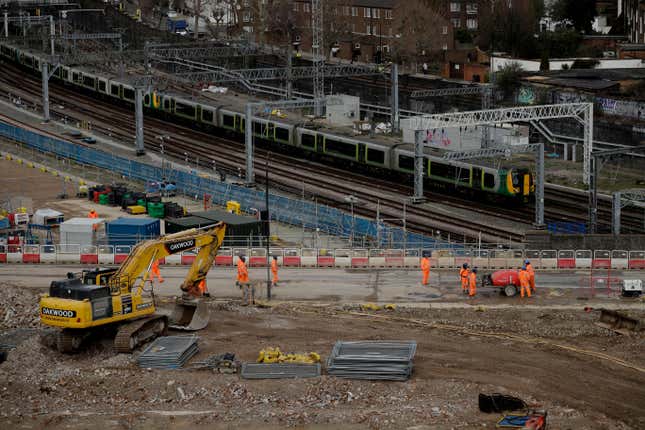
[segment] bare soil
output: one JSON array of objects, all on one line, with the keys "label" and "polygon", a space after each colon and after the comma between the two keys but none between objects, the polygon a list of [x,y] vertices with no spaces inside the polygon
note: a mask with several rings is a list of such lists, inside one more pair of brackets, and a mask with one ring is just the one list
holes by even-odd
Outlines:
[{"label": "bare soil", "polygon": [[[37,334],[16,327],[33,327],[33,304],[38,294],[2,284],[3,297],[9,295],[14,303],[10,317],[0,313],[0,320],[18,319],[20,324],[2,324],[2,335],[19,344],[0,366],[0,428],[156,428],[189,429],[272,428],[344,429],[367,428],[449,429],[484,427],[493,428],[500,416],[478,412],[478,393],[500,392],[518,396],[534,407],[548,410],[551,429],[639,429],[645,427],[645,380],[642,336],[624,337],[594,325],[594,312],[505,309],[501,310],[425,310],[406,308],[360,316],[359,310],[335,305],[281,305],[270,308],[243,308],[235,302],[212,302],[211,325],[198,333],[200,350],[192,362],[223,352],[234,352],[241,361],[254,361],[262,347],[278,346],[285,352],[319,352],[325,361],[336,340],[394,339],[418,341],[413,377],[408,382],[373,382],[338,379],[324,375],[315,379],[250,381],[205,370],[182,370],[168,371],[141,369],[136,364],[134,355],[114,354],[109,339],[95,341],[77,355],[63,355],[47,347],[39,338],[51,339],[56,330],[39,329]],[[622,366],[614,361],[559,348],[554,343],[602,353],[630,362],[636,369]],[[631,313],[643,319],[645,311]],[[520,338],[499,336],[503,332]]]}]

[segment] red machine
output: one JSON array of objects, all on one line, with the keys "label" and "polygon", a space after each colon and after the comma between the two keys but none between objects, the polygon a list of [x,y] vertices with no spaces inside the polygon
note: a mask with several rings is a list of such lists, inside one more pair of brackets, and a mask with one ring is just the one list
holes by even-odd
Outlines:
[{"label": "red machine", "polygon": [[485,275],[482,278],[482,287],[489,286],[502,289],[506,296],[511,297],[518,293],[520,285],[518,270],[509,269],[495,271],[491,274]]}]

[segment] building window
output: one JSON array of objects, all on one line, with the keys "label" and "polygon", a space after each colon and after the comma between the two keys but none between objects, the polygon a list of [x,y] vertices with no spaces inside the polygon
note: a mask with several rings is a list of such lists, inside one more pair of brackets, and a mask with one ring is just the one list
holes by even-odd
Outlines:
[{"label": "building window", "polygon": [[371,16],[371,9],[367,7],[363,8],[364,10],[364,17],[366,18],[370,18]]},{"label": "building window", "polygon": [[392,18],[392,10],[385,10],[385,19],[387,19],[391,20]]},{"label": "building window", "polygon": [[355,22],[354,24],[352,21],[351,26],[351,30],[354,34],[356,31]]},{"label": "building window", "polygon": [[366,29],[366,34],[369,34],[367,35],[371,34],[371,27],[368,23],[366,27],[367,31]]},{"label": "building window", "polygon": [[310,11],[310,3],[304,3],[303,6],[304,12],[309,13]]},{"label": "building window", "polygon": [[243,16],[243,22],[250,22],[251,20],[251,12],[249,11],[244,11]]},{"label": "building window", "polygon": [[450,4],[450,12],[460,12],[461,8],[461,7],[460,3],[452,2]]},{"label": "building window", "polygon": [[466,10],[467,14],[477,14],[478,12],[478,4],[476,3],[468,3],[466,6]]},{"label": "building window", "polygon": [[461,27],[461,23],[459,18],[454,18],[452,19],[451,20],[451,25],[456,29]]},{"label": "building window", "polygon": [[351,7],[351,16],[358,16],[358,8],[356,7]]},{"label": "building window", "polygon": [[448,46],[445,42],[442,47],[443,50],[446,51],[448,50]]},{"label": "building window", "polygon": [[476,18],[468,18],[466,24],[468,29],[473,30],[477,29],[478,27],[478,23]]},{"label": "building window", "polygon": [[250,7],[250,0],[244,0],[243,5],[243,7]]},{"label": "building window", "polygon": [[350,7],[348,6],[343,6],[343,13],[345,16],[349,16],[350,14]]},{"label": "building window", "polygon": [[380,18],[380,14],[379,9],[373,8],[372,11],[372,17],[377,19]]},{"label": "building window", "polygon": [[442,33],[443,35],[447,35],[448,33],[448,26],[443,26],[442,29]]},{"label": "building window", "polygon": [[293,6],[293,10],[295,11],[299,11],[299,4],[298,2],[294,2]]}]

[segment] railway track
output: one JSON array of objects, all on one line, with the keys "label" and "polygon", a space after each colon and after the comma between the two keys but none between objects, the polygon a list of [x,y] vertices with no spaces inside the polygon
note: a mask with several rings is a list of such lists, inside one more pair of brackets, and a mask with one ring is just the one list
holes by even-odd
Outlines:
[{"label": "railway track", "polygon": [[[365,204],[354,209],[357,214],[374,217],[376,206],[380,206],[382,218],[397,218],[401,215],[404,196],[411,195],[410,187],[395,184],[359,175],[349,175],[346,171],[273,153],[271,157],[271,174],[274,182],[282,190],[299,194],[305,184],[309,187],[310,193],[318,196],[321,202],[337,203],[348,194],[357,194],[357,187],[361,187],[360,198]],[[166,153],[182,159],[185,152],[200,157],[202,166],[209,168],[213,155],[213,149],[217,149],[217,166],[229,173],[237,173],[244,162],[243,146],[239,142],[219,137],[214,140],[212,135],[196,131],[190,128],[165,122],[156,118],[146,117],[145,143],[149,149],[157,149],[159,141],[154,138],[160,135],[171,135],[172,147],[166,148]],[[67,109],[59,109],[56,104],[73,105],[75,114],[92,121],[94,128],[104,134],[128,141],[132,141],[134,134],[133,116],[129,109],[69,91],[63,91],[60,84],[51,84],[50,89],[54,113],[72,115]],[[466,225],[452,225],[447,220],[446,214],[434,212],[426,208],[409,207],[406,218],[410,229],[425,233],[437,229],[455,234],[476,235],[482,230],[482,238],[508,241],[521,239],[521,234],[486,225],[479,225],[471,219]],[[18,69],[10,67],[7,74],[0,78],[5,90],[11,90],[16,96],[20,93],[38,107],[40,100],[40,82],[34,77],[25,75]],[[483,204],[473,207],[472,202],[442,194],[429,192],[426,196],[432,201],[440,200],[460,208],[468,208],[474,213],[486,213],[493,210],[503,219],[522,219],[532,220],[530,209],[510,210]],[[585,219],[586,215],[559,213],[557,219]],[[105,124],[106,113],[118,126]],[[21,88],[12,87],[19,77],[23,80]],[[259,147],[256,153],[261,159],[267,154]],[[262,165],[255,167],[259,174],[264,174]],[[293,169],[294,163],[298,163],[299,173]],[[557,215],[548,211],[546,215]],[[215,140],[206,144],[202,142]]]}]

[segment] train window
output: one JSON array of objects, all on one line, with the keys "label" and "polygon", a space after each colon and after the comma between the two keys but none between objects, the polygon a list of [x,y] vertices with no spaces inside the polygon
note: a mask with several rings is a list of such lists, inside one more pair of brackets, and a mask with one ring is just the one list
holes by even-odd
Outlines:
[{"label": "train window", "polygon": [[177,102],[176,101],[175,108],[175,113],[179,115],[195,118],[196,115],[195,106],[192,106]]},{"label": "train window", "polygon": [[203,110],[202,111],[202,121],[205,122],[212,123],[213,121],[213,112],[210,110],[205,109]]},{"label": "train window", "polygon": [[144,105],[148,105],[149,107],[150,103],[150,96],[149,94],[145,94],[144,97]]},{"label": "train window", "polygon": [[315,138],[316,137],[309,134],[303,133],[301,135],[301,145],[306,148],[315,149],[316,143]]},{"label": "train window", "polygon": [[456,177],[456,167],[446,164],[433,161],[431,165],[430,173],[432,177],[433,176],[440,177],[448,179],[452,179]]},{"label": "train window", "polygon": [[72,82],[77,83],[81,80],[80,79],[79,73],[75,72],[72,72]]},{"label": "train window", "polygon": [[343,142],[336,140],[325,138],[325,152],[335,153],[337,154],[355,158],[356,156],[356,151],[357,147],[356,144],[349,143]]},{"label": "train window", "polygon": [[470,168],[462,167],[458,169],[458,178],[459,182],[468,183],[470,182]]},{"label": "train window", "polygon": [[106,92],[106,82],[104,81],[99,80],[99,91],[104,92]]},{"label": "train window", "polygon": [[134,95],[135,97],[134,90],[135,89],[128,88],[123,88],[123,98],[127,100],[134,100]]},{"label": "train window", "polygon": [[69,78],[69,71],[66,69],[62,69],[61,79],[65,80],[66,82]]},{"label": "train window", "polygon": [[83,85],[88,87],[95,88],[95,78],[93,77],[87,76],[83,76]]},{"label": "train window", "polygon": [[235,119],[233,115],[225,114],[224,113],[222,117],[223,119],[223,126],[226,127],[232,128],[235,127]]},{"label": "train window", "polygon": [[486,188],[494,188],[495,186],[495,178],[494,174],[486,172],[484,173],[483,182],[483,186]]},{"label": "train window", "polygon": [[399,168],[403,170],[415,171],[414,170],[414,157],[399,154]]},{"label": "train window", "polygon": [[289,129],[280,127],[277,127],[276,130],[275,135],[275,139],[279,141],[288,142],[289,140]]},{"label": "train window", "polygon": [[163,103],[164,109],[165,110],[169,110],[171,109],[170,104],[170,99],[166,98],[165,98]]},{"label": "train window", "polygon": [[119,96],[119,86],[115,84],[111,84],[110,90],[110,94],[114,96]]},{"label": "train window", "polygon": [[368,147],[367,150],[367,162],[372,163],[383,165],[385,161],[385,155],[384,151],[373,149]]},{"label": "train window", "polygon": [[253,122],[253,133],[257,135],[263,135],[265,130],[265,124],[257,122]]}]

